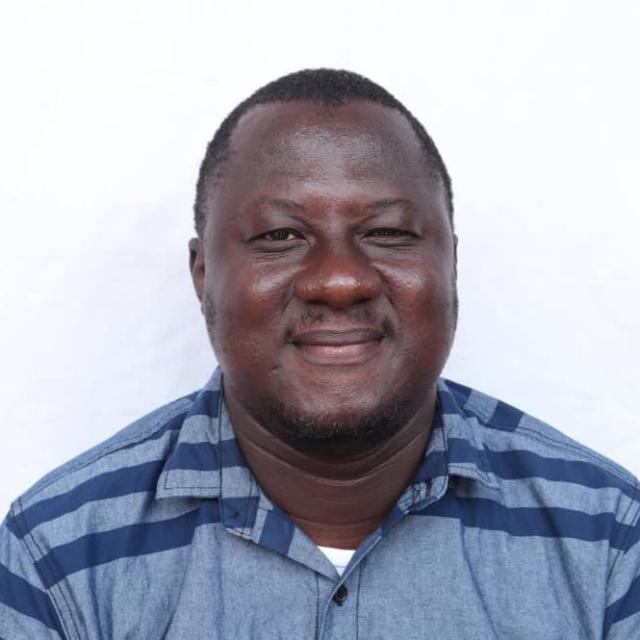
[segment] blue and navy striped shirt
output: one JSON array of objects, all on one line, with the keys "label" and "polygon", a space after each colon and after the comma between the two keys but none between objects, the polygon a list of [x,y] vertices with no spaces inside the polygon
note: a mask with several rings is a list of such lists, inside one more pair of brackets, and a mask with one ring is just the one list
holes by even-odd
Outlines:
[{"label": "blue and navy striped shirt", "polygon": [[221,394],[221,375],[218,370],[202,391],[162,407],[44,478],[14,503],[0,531],[0,636],[3,640],[242,639],[451,639],[566,640],[579,639],[638,640],[640,636],[640,498],[637,480],[624,469],[511,406],[451,381],[439,380],[438,407],[424,461],[382,526],[361,544],[341,577],[324,554],[262,491],[240,453]]}]

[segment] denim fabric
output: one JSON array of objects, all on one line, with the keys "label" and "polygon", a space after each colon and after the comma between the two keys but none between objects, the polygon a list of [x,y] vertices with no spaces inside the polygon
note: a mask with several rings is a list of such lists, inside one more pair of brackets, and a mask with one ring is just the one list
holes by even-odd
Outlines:
[{"label": "denim fabric", "polygon": [[451,381],[439,380],[438,407],[424,461],[383,525],[361,544],[341,578],[325,555],[261,490],[240,453],[221,393],[221,375],[218,370],[203,390],[165,406],[45,477],[14,503],[0,530],[0,638],[5,640],[40,639],[138,640],[293,639],[488,639],[527,640],[640,640],[640,497],[636,478],[615,464],[511,406]]}]

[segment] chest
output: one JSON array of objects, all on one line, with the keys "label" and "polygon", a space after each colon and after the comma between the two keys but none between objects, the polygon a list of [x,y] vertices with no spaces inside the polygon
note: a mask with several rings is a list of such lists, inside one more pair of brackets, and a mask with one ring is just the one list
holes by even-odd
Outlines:
[{"label": "chest", "polygon": [[606,551],[583,541],[540,537],[518,537],[506,533],[466,527],[455,519],[409,516],[345,572],[343,580],[320,573],[301,562],[229,533],[219,524],[199,528],[190,545],[151,556],[138,556],[99,566],[72,579],[67,588],[80,638],[194,640],[308,638],[313,640],[412,638],[467,639],[572,640],[601,637],[605,567],[597,558]]}]

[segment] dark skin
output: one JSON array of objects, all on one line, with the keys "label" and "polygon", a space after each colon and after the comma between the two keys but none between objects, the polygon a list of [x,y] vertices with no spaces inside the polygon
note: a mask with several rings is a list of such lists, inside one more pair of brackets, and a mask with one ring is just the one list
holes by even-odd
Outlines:
[{"label": "dark skin", "polygon": [[214,351],[224,374],[224,394],[241,450],[262,488],[317,544],[354,549],[381,524],[410,481],[424,455],[436,402],[436,382],[450,350],[456,321],[456,247],[442,186],[430,173],[419,142],[406,119],[396,111],[371,102],[356,102],[332,109],[301,101],[255,106],[240,120],[232,136],[232,154],[209,197],[207,220],[200,239],[190,241],[190,265],[195,288],[202,305]]}]

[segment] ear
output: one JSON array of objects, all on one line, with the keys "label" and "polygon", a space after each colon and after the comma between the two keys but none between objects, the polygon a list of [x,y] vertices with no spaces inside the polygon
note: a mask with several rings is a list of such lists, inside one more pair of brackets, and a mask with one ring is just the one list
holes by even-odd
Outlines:
[{"label": "ear", "polygon": [[189,252],[189,267],[193,283],[198,298],[202,303],[205,275],[205,264],[201,241],[197,238],[190,239],[188,244]]}]

